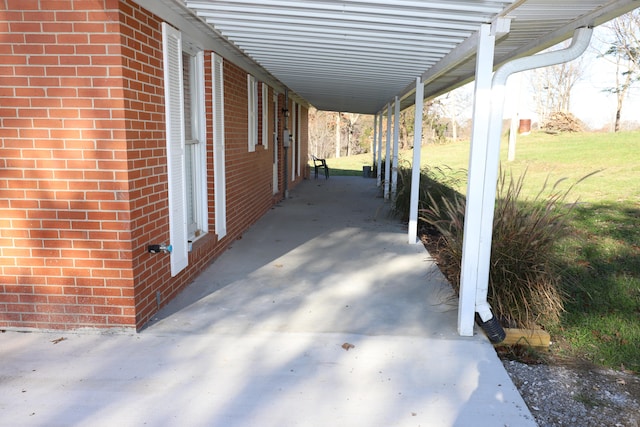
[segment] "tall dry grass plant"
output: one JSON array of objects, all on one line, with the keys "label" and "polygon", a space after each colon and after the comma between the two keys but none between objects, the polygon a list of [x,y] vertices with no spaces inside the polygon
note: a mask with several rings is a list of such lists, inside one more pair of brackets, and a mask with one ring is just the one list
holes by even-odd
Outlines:
[{"label": "tall dry grass plant", "polygon": [[[565,191],[556,190],[560,180],[550,187],[546,181],[540,192],[531,200],[520,200],[526,172],[517,179],[500,170],[494,221],[488,299],[495,313],[505,326],[512,327],[532,328],[536,325],[550,326],[558,323],[563,310],[564,298],[552,248],[568,231],[567,220],[572,206],[566,204],[566,199],[575,184]],[[464,220],[466,200],[461,194],[457,193],[451,197],[438,201],[429,196],[429,207],[421,211],[421,219],[436,230],[441,237],[440,256],[446,264],[445,268],[453,286],[458,290],[461,267]]]},{"label": "tall dry grass plant", "polygon": [[[438,204],[443,200],[451,199],[457,192],[466,177],[466,170],[455,170],[446,166],[440,167],[433,167],[425,166],[421,168],[419,187],[419,203],[418,207],[420,210],[427,209],[430,204],[435,204],[429,201],[434,199]],[[397,192],[394,201],[394,211],[400,218],[406,221],[409,217],[411,194],[411,166],[409,162],[405,161],[398,169],[398,181]]]}]

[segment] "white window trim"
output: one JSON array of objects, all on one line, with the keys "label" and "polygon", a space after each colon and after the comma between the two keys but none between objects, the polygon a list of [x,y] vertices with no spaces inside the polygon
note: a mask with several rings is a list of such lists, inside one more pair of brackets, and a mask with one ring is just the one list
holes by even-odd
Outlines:
[{"label": "white window trim", "polygon": [[194,180],[194,195],[196,198],[195,208],[196,220],[200,232],[199,236],[192,237],[193,242],[208,233],[208,207],[206,145],[207,138],[206,129],[205,94],[204,63],[204,52],[199,50],[195,57],[196,61],[195,78],[195,85],[198,95],[195,99],[194,107],[196,112],[195,116],[196,124],[196,136],[199,141],[197,151],[197,175]]},{"label": "white window trim", "polygon": [[269,108],[270,104],[269,95],[269,86],[262,82],[262,144],[265,150],[268,149],[268,143],[270,136],[268,131],[269,125]]},{"label": "white window trim", "polygon": [[254,152],[257,144],[258,118],[257,114],[258,110],[258,101],[257,82],[254,76],[249,74],[247,77],[247,88],[248,94],[247,98],[248,102],[248,152]]},{"label": "white window trim", "polygon": [[[163,64],[165,88],[165,111],[167,151],[167,174],[169,217],[169,237],[172,248],[170,258],[172,278],[188,266],[189,239],[195,240],[208,232],[208,209],[207,192],[206,129],[204,59],[204,53],[184,40],[181,32],[164,22],[162,26],[163,44]],[[195,148],[192,152],[192,176],[187,177],[184,106],[183,51],[193,56],[193,73],[189,83],[194,94],[190,108],[193,113],[194,127],[191,132]],[[193,189],[194,219],[198,229],[190,233],[188,221],[188,209],[189,197],[187,193],[187,180],[193,180]]]},{"label": "white window trim", "polygon": [[182,37],[180,32],[166,23],[162,23],[163,53],[163,67],[164,71],[167,159],[168,200],[169,214],[169,229],[170,243],[173,249],[170,256],[171,276],[175,276],[188,265],[188,243],[185,169],[186,171],[185,157],[184,101],[182,67]]},{"label": "white window trim", "polygon": [[226,203],[226,179],[225,156],[224,104],[224,89],[223,58],[212,52],[212,78],[213,94],[212,98],[213,116],[214,169],[215,217],[215,231],[219,240],[227,235]]}]

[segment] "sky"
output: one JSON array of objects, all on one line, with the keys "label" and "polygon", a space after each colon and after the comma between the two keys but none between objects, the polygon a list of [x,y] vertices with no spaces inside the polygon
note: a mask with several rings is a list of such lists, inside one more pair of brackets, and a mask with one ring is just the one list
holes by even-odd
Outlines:
[{"label": "sky", "polygon": [[[598,27],[594,32],[591,45],[583,55],[583,60],[585,71],[583,77],[574,87],[571,94],[571,101],[570,112],[593,129],[601,129],[605,126],[612,125],[616,110],[616,95],[605,92],[605,89],[613,87],[615,82],[615,65],[605,58],[599,58],[597,50],[604,36],[604,28]],[[513,115],[515,103],[518,103],[518,118],[537,120],[533,98],[530,77],[525,72],[511,76],[507,82],[504,117],[509,118]],[[622,121],[635,121],[640,123],[640,83],[636,88],[632,89],[623,103],[622,114]],[[473,88],[473,82],[458,90],[471,92]],[[461,115],[471,117],[471,108]]]},{"label": "sky", "polygon": [[[592,53],[587,53],[587,58],[590,62],[584,79],[576,84],[576,88],[572,91],[571,106],[572,113],[592,127],[597,128],[614,121],[616,108],[616,95],[604,92],[606,88],[610,88],[614,86],[615,65],[602,58],[594,58]],[[631,90],[623,104],[622,113],[622,120],[635,121],[640,122],[640,90],[636,88]]]},{"label": "sky", "polygon": [[[612,124],[615,116],[616,108],[616,95],[607,93],[606,89],[615,86],[615,65],[605,58],[599,57],[598,48],[602,46],[601,40],[604,38],[605,28],[599,27],[594,30],[591,45],[583,55],[583,60],[585,71],[583,77],[574,87],[571,94],[571,101],[570,112],[594,129],[599,129],[604,126]],[[631,90],[623,104],[622,113],[622,121],[635,121],[640,122],[640,87]],[[536,118],[531,95],[527,95],[531,85],[525,74],[522,79],[523,88],[521,92],[520,109],[520,117],[529,116],[534,119]],[[512,79],[516,81],[509,84],[517,84],[517,79]],[[509,107],[504,111],[512,111]]]}]

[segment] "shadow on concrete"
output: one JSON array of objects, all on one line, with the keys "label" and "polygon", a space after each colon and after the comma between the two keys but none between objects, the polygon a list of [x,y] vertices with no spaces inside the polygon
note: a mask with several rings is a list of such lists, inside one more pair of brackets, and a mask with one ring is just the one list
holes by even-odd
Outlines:
[{"label": "shadow on concrete", "polygon": [[159,314],[142,333],[96,334],[0,333],[0,413],[0,425],[40,426],[103,425],[213,426],[228,427],[253,426],[454,426],[536,425],[485,336],[460,339],[456,333],[456,304],[451,289],[421,245],[408,245],[404,226],[388,215],[388,208],[378,196],[374,181],[356,177],[333,177],[328,180],[303,182],[284,203],[266,215]]}]

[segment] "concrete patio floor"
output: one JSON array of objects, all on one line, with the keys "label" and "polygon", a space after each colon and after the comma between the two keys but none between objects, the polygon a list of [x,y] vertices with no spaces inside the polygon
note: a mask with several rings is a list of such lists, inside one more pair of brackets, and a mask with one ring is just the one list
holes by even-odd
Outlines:
[{"label": "concrete patio floor", "polygon": [[291,192],[291,197],[272,209],[223,254],[140,333],[127,332],[37,333],[4,332],[0,336],[0,426],[200,426],[239,427],[338,426],[359,427],[420,426],[536,426],[529,411],[483,333],[464,339],[456,334],[457,302],[452,290],[422,245],[407,245],[406,227],[390,216],[374,180],[355,176],[305,181]]}]

